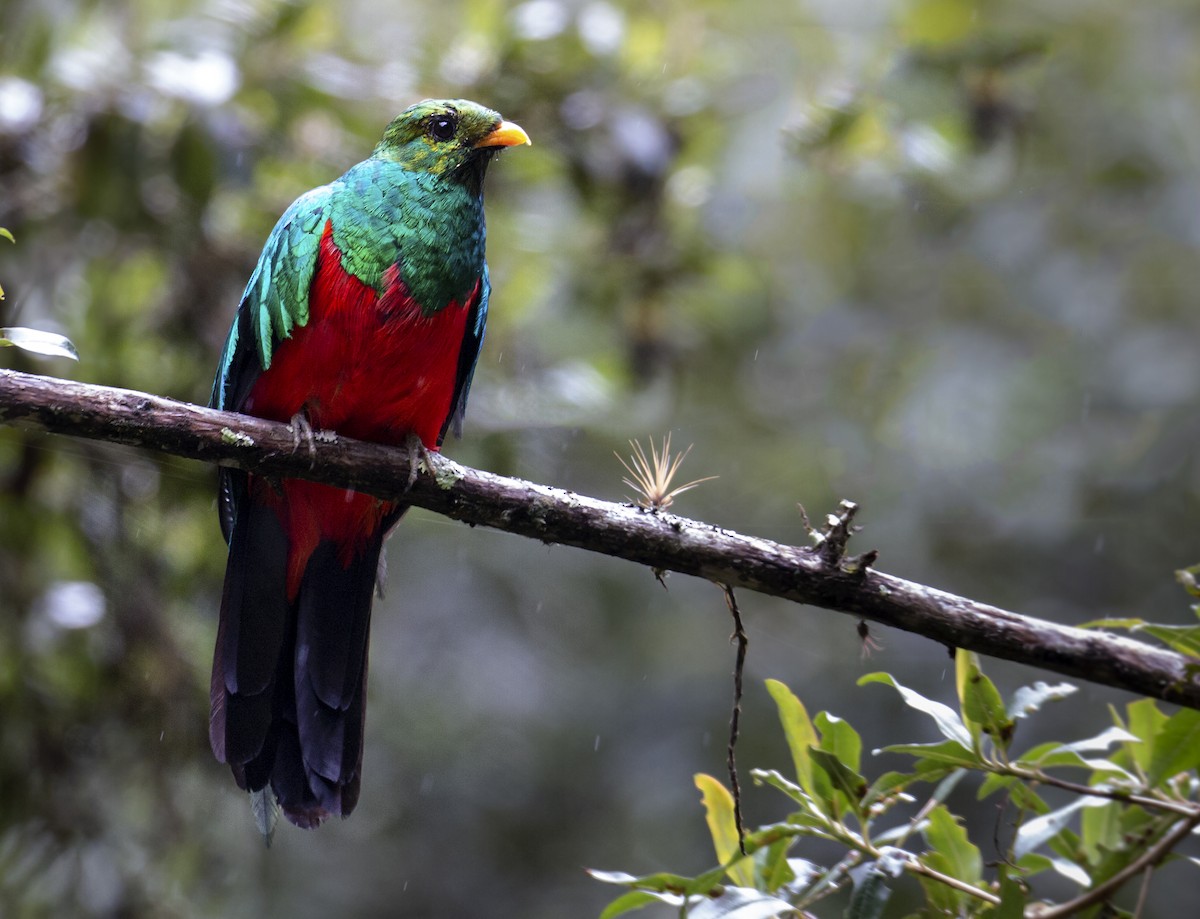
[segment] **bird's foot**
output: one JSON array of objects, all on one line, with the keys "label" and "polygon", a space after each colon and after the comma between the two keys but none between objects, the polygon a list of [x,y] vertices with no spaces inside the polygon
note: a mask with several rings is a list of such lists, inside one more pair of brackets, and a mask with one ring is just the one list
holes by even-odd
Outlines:
[{"label": "bird's foot", "polygon": [[432,474],[433,469],[431,459],[431,452],[417,434],[409,434],[405,441],[405,447],[408,454],[409,466],[409,472],[405,491],[411,490],[417,479],[422,466]]},{"label": "bird's foot", "polygon": [[306,446],[310,459],[310,467],[315,466],[316,458],[316,443],[319,436],[314,430],[305,413],[301,411],[292,416],[288,426],[292,434],[294,455],[302,446]]}]

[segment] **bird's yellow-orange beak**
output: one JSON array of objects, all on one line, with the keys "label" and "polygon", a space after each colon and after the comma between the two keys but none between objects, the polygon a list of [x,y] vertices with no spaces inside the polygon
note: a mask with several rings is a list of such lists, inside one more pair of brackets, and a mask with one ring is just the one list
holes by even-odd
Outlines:
[{"label": "bird's yellow-orange beak", "polygon": [[530,145],[531,141],[525,131],[517,124],[507,121],[502,121],[497,127],[474,145],[476,148],[495,147],[505,147],[517,145]]}]

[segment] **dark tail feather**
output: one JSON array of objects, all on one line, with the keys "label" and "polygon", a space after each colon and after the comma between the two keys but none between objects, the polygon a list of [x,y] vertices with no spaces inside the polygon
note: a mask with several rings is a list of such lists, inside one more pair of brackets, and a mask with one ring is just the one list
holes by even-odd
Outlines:
[{"label": "dark tail feather", "polygon": [[288,633],[294,626],[286,592],[287,538],[275,512],[246,498],[240,501],[232,530],[210,689],[210,741],[217,760],[230,764],[241,786],[247,789],[243,771],[256,777],[269,770],[275,744],[266,742],[272,733],[278,704],[275,689],[281,683],[282,655]]},{"label": "dark tail feather", "polygon": [[[370,613],[383,532],[379,532],[343,567],[337,545],[320,543],[308,563],[298,597],[295,655],[296,744],[302,755],[288,763],[282,743],[274,780],[285,814],[295,822],[305,820],[318,822],[329,814],[349,815],[357,802],[360,787]],[[294,789],[302,769],[306,787],[316,799],[316,809],[306,797],[293,802],[281,792],[282,784]]]},{"label": "dark tail feather", "polygon": [[311,829],[331,815],[348,816],[357,802],[360,787],[370,609],[383,536],[382,529],[343,567],[337,545],[323,541],[311,555],[294,604],[288,604],[286,588],[287,538],[273,510],[242,500],[232,532],[211,687],[210,741],[218,760],[228,763],[240,788],[257,793],[269,784],[286,817],[295,825]]}]

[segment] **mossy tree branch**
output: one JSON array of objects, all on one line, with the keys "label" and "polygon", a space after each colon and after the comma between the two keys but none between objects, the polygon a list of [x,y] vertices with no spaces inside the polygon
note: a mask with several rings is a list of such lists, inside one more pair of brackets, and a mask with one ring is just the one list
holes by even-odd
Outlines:
[{"label": "mossy tree branch", "polygon": [[404,502],[474,525],[488,526],[540,540],[590,550],[645,565],[833,610],[926,636],[933,641],[1200,709],[1200,683],[1195,662],[1177,653],[1120,636],[1059,625],[967,599],[874,570],[875,552],[852,558],[844,554],[855,506],[846,501],[819,535],[815,548],[788,546],[670,514],[582,496],[561,489],[471,469],[437,455],[431,457],[432,475],[420,475],[408,490],[408,451],[339,438],[319,437],[299,450],[288,425],[200,407],[143,393],[0,370],[0,423],[30,425],[54,433],[106,441],[245,469],[269,476],[304,478]]}]

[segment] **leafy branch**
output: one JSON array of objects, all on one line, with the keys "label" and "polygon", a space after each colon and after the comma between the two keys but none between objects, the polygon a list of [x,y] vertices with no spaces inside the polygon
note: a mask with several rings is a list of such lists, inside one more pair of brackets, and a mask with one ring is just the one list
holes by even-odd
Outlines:
[{"label": "leafy branch", "polygon": [[422,462],[431,468],[409,487],[409,451],[332,436],[314,438],[309,449],[297,451],[295,435],[287,425],[209,409],[147,394],[10,371],[0,371],[0,423],[33,425],[51,432],[126,444],[165,453],[253,470],[264,475],[302,478],[356,490],[421,507],[470,524],[493,527],[543,541],[587,549],[659,569],[701,577],[735,589],[750,590],[832,610],[926,636],[935,642],[1023,663],[1057,673],[1200,709],[1200,682],[1194,657],[1124,637],[1060,625],[991,606],[876,571],[874,551],[852,558],[844,553],[857,507],[848,501],[814,533],[814,548],[788,546],[653,509],[599,500],[548,486],[467,468],[435,454]]},{"label": "leafy branch", "polygon": [[[1129,703],[1124,717],[1114,709],[1112,727],[1083,741],[1043,743],[1015,757],[1009,756],[1018,721],[1075,692],[1070,684],[1024,686],[1006,703],[981,669],[977,655],[959,650],[956,655],[958,709],[904,687],[887,673],[869,674],[859,682],[891,685],[909,706],[931,718],[944,739],[939,743],[893,745],[874,752],[909,757],[909,769],[884,773],[870,783],[861,773],[862,739],[847,722],[825,711],[811,719],[801,701],[782,682],[767,681],[793,761],[794,779],[772,769],[752,772],[757,783],[779,790],[795,808],[784,819],[746,835],[743,856],[732,843],[739,829],[733,796],[710,776],[696,776],[719,865],[693,878],[661,873],[640,878],[620,873],[592,872],[597,879],[629,888],[601,914],[610,919],[659,900],[677,905],[689,916],[769,917],[800,914],[847,883],[854,885],[846,917],[879,917],[899,877],[913,875],[924,890],[927,909],[915,915],[951,915],[972,919],[1062,919],[1103,903],[1113,916],[1129,914],[1112,907],[1111,899],[1127,882],[1142,877],[1142,900],[1154,871],[1200,824],[1200,713],[1185,708],[1168,717],[1148,698]],[[994,838],[995,858],[986,863],[963,822],[946,804],[952,792],[970,772],[983,776],[976,795],[981,799],[1002,791],[1017,814],[1014,833],[1006,845]],[[832,866],[824,867],[789,854],[805,836],[833,842],[847,850]],[[1051,870],[1078,884],[1080,892],[1056,904],[1037,893],[1035,877]],[[1074,793],[1074,801],[1053,809],[1037,792],[1043,784]],[[910,818],[896,813],[917,803],[911,789],[927,782],[936,787]],[[1050,770],[1083,769],[1087,784],[1057,780]],[[924,838],[924,849],[908,845],[914,833]]]}]

